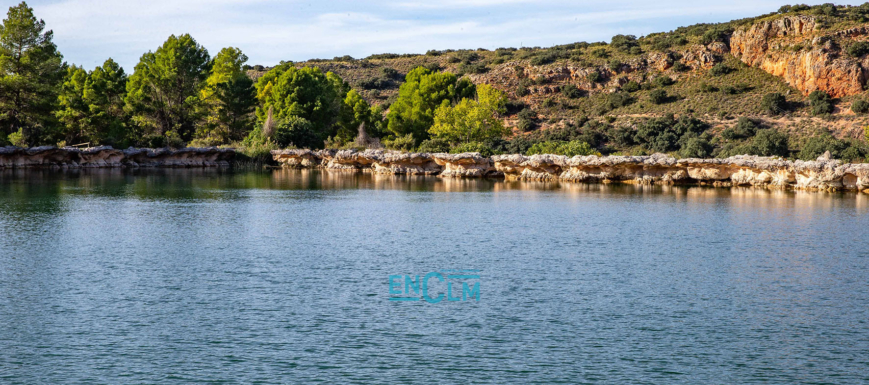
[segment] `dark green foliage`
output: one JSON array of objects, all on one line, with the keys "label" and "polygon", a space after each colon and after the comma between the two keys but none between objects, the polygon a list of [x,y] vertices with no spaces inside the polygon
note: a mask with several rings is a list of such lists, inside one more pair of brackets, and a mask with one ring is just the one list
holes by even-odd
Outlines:
[{"label": "dark green foliage", "polygon": [[719,89],[717,87],[710,85],[706,83],[701,83],[699,87],[700,92],[708,93],[717,92]]},{"label": "dark green foliage", "polygon": [[637,47],[639,44],[635,36],[633,35],[623,35],[619,35],[613,36],[610,45],[614,48],[624,52],[629,52],[633,47]]},{"label": "dark green foliage", "polygon": [[323,140],[319,134],[315,131],[310,121],[304,118],[297,116],[290,116],[280,121],[276,126],[274,137],[275,142],[282,148],[293,145],[299,148],[319,148],[323,147]]},{"label": "dark green foliage", "polygon": [[662,89],[655,89],[650,92],[648,96],[650,102],[654,104],[661,104],[665,103],[670,99],[666,91]]},{"label": "dark green foliage", "polygon": [[690,67],[683,63],[679,61],[678,61],[673,64],[672,69],[677,72],[684,72],[690,70]]},{"label": "dark green foliage", "polygon": [[614,72],[618,72],[621,68],[623,64],[622,63],[622,62],[616,59],[612,59],[608,64],[608,68]]},{"label": "dark green foliage", "polygon": [[780,156],[785,157],[789,155],[788,144],[788,137],[786,134],[773,129],[761,129],[763,130],[758,130],[750,145],[751,150],[750,154],[754,155],[769,156]]},{"label": "dark green foliage", "polygon": [[530,92],[527,87],[521,85],[517,88],[516,92],[516,96],[518,97],[522,97],[527,96]]},{"label": "dark green foliage", "polygon": [[696,136],[686,135],[679,141],[683,143],[679,151],[679,155],[684,158],[708,158],[712,154],[713,146],[706,139]]},{"label": "dark green foliage", "polygon": [[541,54],[534,57],[530,60],[530,64],[536,66],[544,65],[552,63],[559,59],[561,57],[557,53],[551,52],[548,52]]},{"label": "dark green foliage", "polygon": [[853,101],[850,108],[852,112],[856,113],[857,114],[861,114],[866,113],[869,109],[869,102],[863,99],[859,99],[854,101]]},{"label": "dark green foliage", "polygon": [[846,48],[846,53],[851,56],[855,58],[860,58],[865,55],[869,53],[869,42],[863,41],[855,42]]},{"label": "dark green foliage", "polygon": [[624,84],[621,88],[621,90],[631,93],[635,92],[640,90],[640,84],[635,81],[631,80]]},{"label": "dark green foliage", "polygon": [[561,87],[561,93],[566,97],[572,99],[578,98],[583,96],[583,92],[574,85],[570,84],[567,85]]},{"label": "dark green foliage", "polygon": [[422,141],[416,152],[429,153],[446,153],[450,152],[450,145],[448,141],[443,139],[437,138],[433,138]]},{"label": "dark green foliage", "polygon": [[604,79],[600,72],[596,71],[591,71],[593,72],[588,73],[587,78],[589,82],[595,83],[599,82]]},{"label": "dark green foliage", "polygon": [[722,76],[728,74],[733,71],[733,69],[723,63],[717,63],[710,69],[710,73],[714,76]]},{"label": "dark green foliage", "polygon": [[665,75],[661,75],[661,76],[656,77],[652,80],[652,84],[657,87],[664,87],[669,86],[675,84],[675,81],[671,78],[670,77]]},{"label": "dark green foliage", "polygon": [[832,113],[834,109],[832,100],[828,94],[824,91],[816,90],[809,94],[808,98],[811,109],[812,115],[820,115]]},{"label": "dark green foliage", "polygon": [[731,95],[735,95],[743,93],[749,91],[753,88],[746,84],[740,83],[732,85],[728,85],[721,87],[720,91],[725,94]]},{"label": "dark green foliage", "polygon": [[468,80],[459,81],[456,76],[450,73],[435,73],[422,67],[418,67],[408,73],[405,83],[401,85],[398,99],[391,107],[387,117],[389,130],[398,136],[411,134],[416,141],[420,142],[428,138],[428,130],[434,123],[434,112],[437,107],[448,104],[456,100],[457,95],[474,95],[471,92],[472,86]]},{"label": "dark green foliage", "polygon": [[[640,124],[634,138],[635,142],[639,143],[648,150],[659,152],[666,152],[679,150],[681,146],[686,144],[690,141],[689,139],[697,137],[708,129],[708,125],[700,120],[691,117],[683,116],[677,120],[671,115],[660,118],[650,119]],[[695,147],[703,144],[701,143],[693,143]],[[691,151],[696,151],[696,148]]]},{"label": "dark green foliage", "polygon": [[33,145],[54,139],[55,133],[51,131],[57,125],[53,112],[65,71],[62,62],[62,57],[53,41],[53,31],[44,31],[45,21],[35,19],[32,8],[23,2],[18,5],[10,7],[6,18],[0,26],[0,136],[5,140],[9,134],[17,134],[22,144]]},{"label": "dark green foliage", "polygon": [[722,131],[721,135],[724,139],[731,140],[744,139],[755,135],[759,127],[755,121],[745,117],[740,117],[736,125],[733,127],[728,128]]},{"label": "dark green foliage", "polygon": [[532,130],[536,128],[537,124],[536,123],[537,115],[532,109],[526,108],[518,113],[519,122],[518,123],[518,128],[523,132],[527,132]]},{"label": "dark green foliage", "polygon": [[713,42],[721,42],[725,41],[732,32],[732,28],[722,27],[717,27],[708,30],[702,35],[701,42],[702,44],[707,45]]},{"label": "dark green foliage", "polygon": [[612,109],[627,106],[634,103],[635,99],[626,92],[616,92],[612,93],[607,96],[607,105]]},{"label": "dark green foliage", "polygon": [[796,157],[803,160],[815,160],[826,152],[829,151],[834,159],[842,159],[849,160],[866,158],[865,148],[858,146],[853,146],[847,141],[837,139],[828,133],[822,132],[803,141],[800,151]]},{"label": "dark green foliage", "polygon": [[786,112],[788,109],[788,104],[786,98],[782,95],[778,93],[770,93],[763,96],[761,103],[762,108],[772,115],[777,115]]},{"label": "dark green foliage", "polygon": [[609,57],[609,52],[604,48],[597,48],[590,51],[591,55],[595,57],[601,58],[605,58]]},{"label": "dark green foliage", "polygon": [[499,152],[486,143],[480,142],[465,142],[467,143],[462,143],[450,149],[449,153],[466,153],[473,152],[480,153],[482,156],[487,157],[498,154]]},{"label": "dark green foliage", "polygon": [[634,130],[630,127],[625,126],[614,129],[608,131],[608,136],[610,141],[617,146],[623,148],[632,146],[636,143],[634,139],[635,134]]},{"label": "dark green foliage", "polygon": [[400,74],[399,73],[396,69],[389,67],[383,67],[381,71],[384,77],[388,79],[396,79],[400,78]]}]

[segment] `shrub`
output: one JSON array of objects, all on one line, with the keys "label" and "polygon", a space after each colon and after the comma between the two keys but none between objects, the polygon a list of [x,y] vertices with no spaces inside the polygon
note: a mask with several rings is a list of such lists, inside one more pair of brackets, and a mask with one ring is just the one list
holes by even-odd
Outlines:
[{"label": "shrub", "polygon": [[572,141],[568,142],[562,141],[545,141],[536,143],[527,150],[526,155],[545,154],[563,155],[567,156],[588,155],[600,155],[600,153],[593,149],[588,143],[579,141]]},{"label": "shrub", "polygon": [[539,66],[549,64],[554,62],[557,60],[557,56],[551,53],[547,53],[539,55],[534,57],[530,60],[530,64],[535,66]]},{"label": "shrub", "polygon": [[479,153],[483,156],[488,157],[499,153],[486,144],[479,142],[466,142],[458,145],[450,149],[450,153],[456,154],[463,153],[475,152]]},{"label": "shrub", "polygon": [[620,147],[627,147],[631,146],[635,144],[634,137],[635,133],[633,129],[628,126],[618,128],[614,129],[607,132],[609,140],[617,146]]},{"label": "shrub", "polygon": [[587,76],[587,80],[588,80],[593,83],[597,83],[603,79],[603,76],[597,71],[592,71],[594,72],[590,72]]},{"label": "shrub", "polygon": [[627,106],[633,103],[635,99],[625,92],[615,92],[608,95],[607,98],[607,103],[609,107],[614,109],[617,108]]},{"label": "shrub", "polygon": [[833,158],[840,158],[842,154],[850,145],[846,142],[835,138],[827,133],[823,133],[823,134],[811,137],[805,140],[802,144],[800,151],[797,155],[797,158],[804,160],[814,160],[828,151],[830,152]]},{"label": "shrub", "polygon": [[859,114],[866,113],[869,109],[869,102],[863,99],[859,99],[852,102],[852,103],[850,108],[853,113]]},{"label": "shrub", "polygon": [[622,66],[622,62],[616,59],[613,59],[608,63],[608,67],[611,71],[616,72],[620,70]]},{"label": "shrub", "polygon": [[664,75],[657,77],[653,79],[652,84],[657,87],[664,87],[669,86],[676,83],[675,82],[674,80],[668,76]]},{"label": "shrub", "polygon": [[27,144],[25,136],[22,128],[17,131],[12,133],[7,136],[8,142],[17,147],[27,147]]},{"label": "shrub", "polygon": [[809,94],[809,97],[808,97],[811,109],[812,115],[820,115],[832,113],[834,108],[833,107],[832,99],[830,97],[826,92],[820,90],[816,90]]},{"label": "shrub", "polygon": [[673,70],[677,72],[683,72],[687,71],[691,68],[685,64],[681,62],[675,62],[672,67]]},{"label": "shrub", "polygon": [[699,87],[700,92],[707,93],[717,92],[718,88],[714,86],[710,85],[706,83],[701,83]]},{"label": "shrub", "polygon": [[417,151],[423,153],[446,153],[450,151],[450,144],[446,140],[438,138],[433,138],[422,141]]},{"label": "shrub", "polygon": [[536,122],[537,114],[532,110],[528,108],[525,108],[517,114],[519,119],[518,127],[521,131],[526,132],[530,131],[536,128]]},{"label": "shrub", "polygon": [[869,53],[869,42],[864,41],[860,41],[852,44],[846,49],[846,53],[851,56],[855,58],[860,58],[864,56]]},{"label": "shrub", "polygon": [[640,85],[638,82],[631,80],[624,84],[621,88],[624,91],[631,93],[635,92],[640,90]]},{"label": "shrub", "polygon": [[706,140],[696,136],[689,139],[681,146],[679,153],[682,158],[709,158],[712,152],[712,145]]},{"label": "shrub", "polygon": [[400,78],[399,72],[396,69],[388,67],[383,67],[382,69],[382,73],[386,79],[393,79]]},{"label": "shrub", "polygon": [[393,150],[409,152],[413,151],[415,147],[415,141],[412,134],[408,134],[392,139],[387,139],[383,140],[383,144],[388,148]]},{"label": "shrub", "polygon": [[721,132],[721,136],[726,139],[731,140],[747,138],[755,135],[758,128],[757,122],[745,117],[740,117],[736,125],[733,127],[728,128]]},{"label": "shrub", "polygon": [[773,129],[764,129],[758,131],[752,141],[751,146],[752,154],[764,156],[778,156],[787,157],[789,153],[788,146],[788,137],[786,134]]},{"label": "shrub", "polygon": [[639,45],[637,41],[636,36],[632,35],[623,35],[619,34],[612,37],[610,45],[614,48],[624,52],[629,52],[633,47],[637,47]]},{"label": "shrub", "polygon": [[300,148],[318,148],[323,145],[322,140],[315,132],[311,122],[306,119],[296,116],[290,116],[285,120],[277,123],[274,135],[274,140],[277,145],[283,148],[291,145]]},{"label": "shrub", "polygon": [[773,115],[777,115],[787,111],[788,108],[786,98],[782,95],[778,93],[769,93],[764,95],[761,101],[761,106],[764,110]]},{"label": "shrub", "polygon": [[605,58],[609,57],[609,55],[608,51],[604,48],[597,48],[590,51],[591,55],[595,57],[601,58]]},{"label": "shrub", "polygon": [[666,91],[662,89],[657,89],[650,92],[648,96],[650,102],[657,105],[665,103],[668,101],[668,95]]},{"label": "shrub", "polygon": [[582,96],[582,91],[575,86],[575,85],[570,84],[561,87],[561,93],[566,97],[572,99],[578,98]]},{"label": "shrub", "polygon": [[716,63],[710,70],[710,74],[714,76],[722,76],[728,74],[734,70],[723,63]]},{"label": "shrub", "polygon": [[522,97],[526,96],[531,93],[530,92],[527,87],[521,85],[517,88],[516,95],[518,97]]}]

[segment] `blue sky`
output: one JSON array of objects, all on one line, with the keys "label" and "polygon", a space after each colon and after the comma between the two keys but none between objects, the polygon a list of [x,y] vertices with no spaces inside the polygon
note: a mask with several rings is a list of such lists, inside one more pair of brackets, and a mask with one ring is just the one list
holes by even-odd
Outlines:
[{"label": "blue sky", "polygon": [[[312,58],[330,58],[347,54],[358,58],[377,53],[424,53],[427,49],[545,46],[581,41],[608,41],[611,36],[619,33],[641,35],[701,22],[719,22],[776,11],[783,2],[762,0],[698,1],[658,0],[654,1],[614,0],[604,2],[577,0],[429,0],[364,1],[192,0],[32,0],[28,2],[55,33],[55,41],[68,62],[92,68],[111,56],[130,72],[142,53],[155,49],[171,34],[189,33],[213,55],[225,46],[240,47],[250,58],[250,64],[272,65],[282,60],[304,60]],[[4,9],[18,0],[2,0]]]}]

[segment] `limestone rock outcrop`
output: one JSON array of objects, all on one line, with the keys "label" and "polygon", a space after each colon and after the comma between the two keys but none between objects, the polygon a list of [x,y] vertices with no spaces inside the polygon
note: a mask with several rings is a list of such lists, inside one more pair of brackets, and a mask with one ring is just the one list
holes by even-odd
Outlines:
[{"label": "limestone rock outcrop", "polygon": [[829,33],[825,34],[816,18],[809,16],[787,16],[772,20],[763,21],[735,30],[730,40],[730,53],[746,64],[760,68],[773,75],[781,77],[786,82],[806,95],[816,90],[823,90],[835,98],[857,94],[862,92],[867,79],[867,68],[858,60],[848,57],[841,52],[841,46],[834,41],[855,39],[868,34],[869,28],[863,27]]},{"label": "limestone rock outcrop", "polygon": [[318,150],[284,150],[272,152],[275,160],[290,168],[321,168],[329,170],[350,170],[389,174],[438,175],[445,178],[462,177],[494,177],[530,181],[552,181],[651,184],[704,184],[716,186],[755,186],[769,188],[789,188],[809,190],[869,190],[869,164],[843,164],[839,161],[822,157],[815,161],[790,161],[772,157],[738,156],[725,159],[676,159],[663,154],[647,156],[580,156],[570,157],[558,155],[499,155],[484,157],[477,153],[451,154],[404,153],[378,150],[355,151]]},{"label": "limestone rock outcrop", "polygon": [[68,147],[58,148],[51,146],[29,148],[9,147],[0,147],[0,168],[47,167],[72,168],[103,168],[126,167],[208,167],[229,166],[235,155],[235,151],[231,149],[207,148],[186,148],[177,150],[165,149],[141,149],[131,148],[124,150],[119,150],[108,146],[80,149]]}]

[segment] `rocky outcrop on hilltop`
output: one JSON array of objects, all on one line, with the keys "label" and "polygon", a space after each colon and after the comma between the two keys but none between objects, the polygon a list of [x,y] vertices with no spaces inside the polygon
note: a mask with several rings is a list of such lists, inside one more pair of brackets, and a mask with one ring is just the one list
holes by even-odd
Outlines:
[{"label": "rocky outcrop on hilltop", "polygon": [[780,77],[790,85],[807,95],[816,90],[822,90],[834,97],[841,97],[861,93],[867,78],[867,66],[861,61],[842,54],[842,45],[852,40],[865,39],[869,33],[866,27],[853,28],[848,30],[824,33],[816,17],[800,15],[802,16],[788,16],[761,22],[735,30],[730,40],[730,53],[747,64],[759,68],[773,75]]},{"label": "rocky outcrop on hilltop", "polygon": [[31,148],[7,147],[0,147],[0,168],[47,167],[72,168],[152,167],[208,167],[229,166],[229,162],[234,159],[235,153],[234,149],[204,148],[186,148],[177,150],[165,149],[141,149],[131,148],[124,150],[120,150],[107,146],[84,149],[80,149],[68,147],[62,148],[48,146]]},{"label": "rocky outcrop on hilltop", "polygon": [[449,154],[405,153],[377,150],[356,151],[352,150],[337,151],[283,150],[272,152],[275,160],[287,167],[363,171],[392,174],[425,175],[439,175],[443,177],[503,177],[517,180],[652,184],[706,184],[716,186],[754,186],[772,188],[789,188],[811,190],[869,190],[869,164],[843,164],[839,161],[822,157],[815,161],[790,161],[772,157],[738,156],[725,159],[676,159],[663,154],[647,156],[579,156],[571,157],[556,155],[500,155],[484,157],[477,153]]}]

